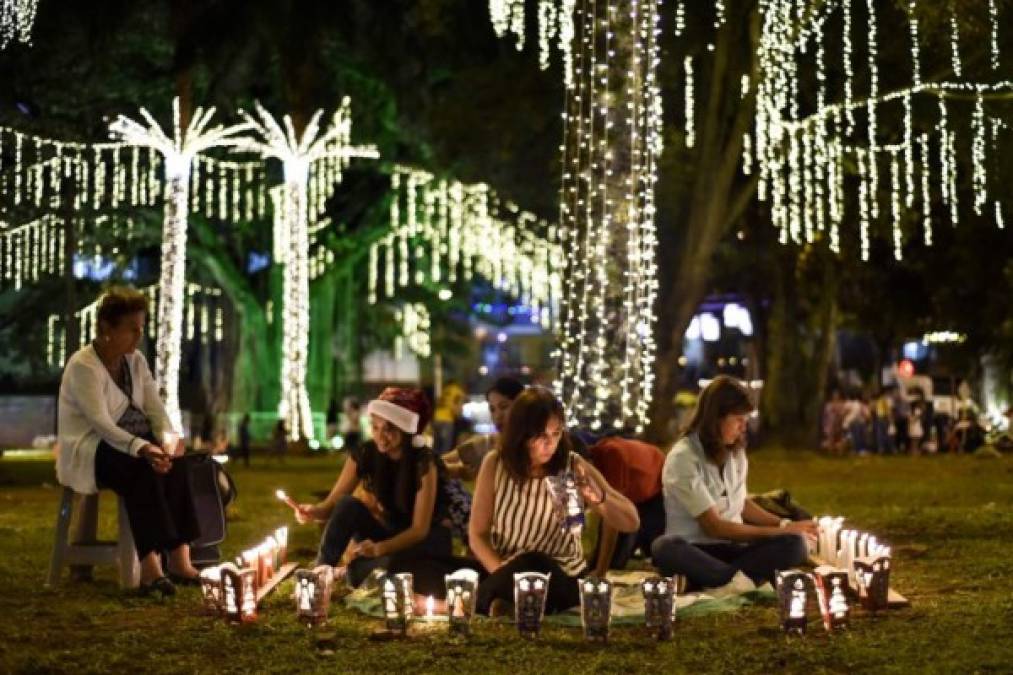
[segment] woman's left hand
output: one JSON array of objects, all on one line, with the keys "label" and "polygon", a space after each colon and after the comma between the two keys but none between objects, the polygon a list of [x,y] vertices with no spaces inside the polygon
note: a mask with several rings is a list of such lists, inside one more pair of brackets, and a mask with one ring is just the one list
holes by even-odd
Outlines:
[{"label": "woman's left hand", "polygon": [[352,548],[351,553],[354,558],[363,557],[371,558],[380,556],[379,546],[377,543],[367,539],[360,542]]},{"label": "woman's left hand", "polygon": [[583,462],[576,462],[574,469],[576,484],[585,502],[592,506],[601,504],[605,498],[604,490],[591,475],[587,471]]}]

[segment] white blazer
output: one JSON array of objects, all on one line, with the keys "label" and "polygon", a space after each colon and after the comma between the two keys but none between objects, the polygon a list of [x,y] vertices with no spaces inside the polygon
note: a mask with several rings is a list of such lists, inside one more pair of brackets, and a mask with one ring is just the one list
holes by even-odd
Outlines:
[{"label": "white blazer", "polygon": [[[104,441],[114,448],[135,457],[142,446],[147,442],[118,427],[116,422],[128,407],[128,399],[112,378],[90,343],[72,355],[65,368],[61,383],[58,408],[59,453],[56,465],[58,482],[80,493],[88,494],[98,492],[94,468],[96,448],[100,441]],[[157,386],[144,356],[136,351],[126,356],[132,382],[133,404],[149,418],[156,439],[165,431],[176,431],[158,394]]]}]

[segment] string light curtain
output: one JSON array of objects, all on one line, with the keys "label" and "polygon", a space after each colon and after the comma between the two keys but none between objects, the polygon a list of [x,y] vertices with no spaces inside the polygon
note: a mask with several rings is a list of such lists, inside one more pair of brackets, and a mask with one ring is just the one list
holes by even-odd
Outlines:
[{"label": "string light curtain", "polygon": [[31,31],[35,18],[38,0],[0,0],[0,50],[4,49],[13,41],[29,44],[31,40]]},{"label": "string light curtain", "polygon": [[146,109],[141,108],[140,113],[147,126],[121,115],[110,124],[110,133],[114,138],[134,146],[150,148],[160,153],[164,161],[164,216],[162,234],[160,278],[161,300],[157,317],[156,377],[167,412],[177,425],[181,424],[178,389],[183,321],[186,261],[186,247],[189,207],[190,172],[196,155],[213,147],[237,146],[240,134],[251,126],[247,124],[208,126],[216,109],[196,109],[185,129],[182,125],[179,98],[173,98],[173,124],[171,135],[167,134]]},{"label": "string light curtain", "polygon": [[[508,293],[528,305],[542,327],[551,328],[561,290],[558,262],[562,259],[562,251],[556,238],[556,227],[500,197],[485,183],[465,184],[458,181],[436,178],[432,173],[397,164],[391,174],[390,232],[370,247],[368,299],[371,304],[396,297],[401,290],[426,284],[441,286],[470,281],[476,274],[487,280],[497,289]],[[416,307],[399,310],[405,328],[429,322]],[[422,349],[411,349],[424,357],[428,352],[428,343],[408,338],[407,345],[425,345]]]},{"label": "string light curtain", "polygon": [[[557,4],[539,2],[540,62],[547,64],[548,37],[556,36],[564,59],[566,92],[559,225],[560,242],[565,252],[564,291],[559,329],[557,391],[566,403],[570,423],[594,430],[626,429],[643,432],[653,392],[654,331],[657,288],[655,251],[657,244],[654,195],[661,144],[661,98],[657,81],[659,4],[656,0],[576,0]],[[490,0],[490,15],[497,34],[515,33],[519,49],[524,45],[524,3],[520,0]],[[685,62],[686,77],[692,78],[692,61]]]},{"label": "string light curtain", "polygon": [[[895,259],[902,260],[905,243],[917,237],[909,222],[920,224],[923,244],[933,244],[932,190],[938,192],[952,225],[960,224],[959,165],[970,164],[974,214],[994,217],[997,227],[1003,227],[1003,196],[989,170],[1002,133],[1008,132],[1001,106],[1013,91],[1013,81],[972,81],[962,55],[961,38],[955,3],[948,4],[948,53],[952,77],[930,83],[922,79],[924,31],[919,23],[919,6],[929,0],[910,0],[906,7],[906,28],[895,39],[908,39],[910,85],[885,92],[881,88],[879,46],[886,29],[880,24],[884,8],[871,0],[848,0],[803,4],[787,0],[761,0],[762,25],[755,134],[746,147],[756,155],[743,153],[744,170],[759,170],[759,197],[770,202],[773,221],[783,242],[809,243],[824,237],[835,252],[840,252],[841,228],[852,219],[845,187],[846,166],[858,166],[858,237],[861,259],[869,260],[872,227],[882,216],[891,222],[889,238]],[[982,4],[982,19],[988,24],[988,77],[995,77],[1001,62],[998,34],[1002,19],[997,1]],[[831,82],[827,76],[827,63],[844,63],[843,82]],[[881,121],[887,116],[902,120],[896,133]],[[969,130],[954,120],[954,110],[970,118]],[[962,144],[970,147],[970,156],[962,159],[957,153]],[[840,44],[840,53],[828,55],[826,44]],[[889,189],[889,204],[880,203],[883,189]],[[802,92],[815,89],[815,101],[805,98]],[[836,32],[841,40],[825,39]],[[958,143],[966,133],[970,143]]]},{"label": "string light curtain", "polygon": [[241,113],[253,130],[256,138],[245,138],[240,147],[283,162],[285,183],[270,189],[274,212],[274,263],[285,266],[283,288],[283,334],[281,376],[281,397],[277,414],[288,422],[289,439],[313,438],[312,416],[306,382],[309,342],[309,266],[310,225],[323,213],[325,202],[341,179],[341,171],[353,157],[378,158],[378,153],[372,146],[351,146],[350,100],[345,98],[325,129],[320,126],[322,111],[316,111],[301,134],[297,133],[290,116],[286,115],[281,124],[257,102],[255,114]]}]

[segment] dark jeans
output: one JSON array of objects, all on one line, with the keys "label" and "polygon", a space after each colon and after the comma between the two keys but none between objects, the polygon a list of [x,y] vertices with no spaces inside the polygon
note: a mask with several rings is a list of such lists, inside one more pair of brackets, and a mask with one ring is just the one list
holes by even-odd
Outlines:
[{"label": "dark jeans", "polygon": [[[431,526],[428,535],[421,542],[391,554],[372,558],[357,557],[348,564],[347,579],[352,586],[359,586],[374,569],[383,568],[391,573],[410,572],[415,575],[414,590],[418,593],[429,595],[444,587],[444,578],[436,573],[428,573],[431,567],[423,564],[427,558],[442,558],[451,556],[452,539],[449,529],[434,522]],[[364,503],[352,496],[345,496],[339,499],[332,512],[323,534],[317,559],[318,564],[338,565],[351,539],[379,542],[389,539],[404,530],[390,527],[374,518]]]},{"label": "dark jeans", "polygon": [[776,571],[790,569],[803,563],[807,557],[807,548],[803,537],[793,534],[785,534],[762,539],[752,543],[744,544],[730,542],[693,544],[675,535],[666,535],[658,538],[652,548],[653,563],[665,576],[678,574],[687,577],[687,590],[719,587],[729,582],[737,571],[742,571],[757,585],[772,580]]},{"label": "dark jeans", "polygon": [[98,487],[112,490],[123,498],[138,557],[141,561],[151,552],[169,551],[198,538],[200,531],[192,496],[189,470],[185,462],[178,459],[172,462],[172,469],[165,475],[157,474],[146,459],[131,456],[112,447],[103,441],[97,446],[95,458],[95,476]]},{"label": "dark jeans", "polygon": [[[609,569],[623,570],[637,548],[642,549],[645,554],[650,554],[653,541],[663,534],[665,527],[665,515],[663,493],[659,492],[656,496],[635,505],[639,514],[640,528],[635,532],[618,534],[615,547]],[[598,531],[598,539],[599,543],[590,564],[592,568],[596,566],[597,557],[600,553],[600,549],[603,525],[599,522]]]},{"label": "dark jeans", "polygon": [[520,555],[498,569],[479,583],[476,610],[482,614],[488,614],[490,605],[495,598],[512,604],[514,600],[514,573],[537,572],[551,575],[546,597],[546,613],[550,614],[564,611],[580,604],[578,580],[566,574],[554,560],[545,554],[532,552]]}]

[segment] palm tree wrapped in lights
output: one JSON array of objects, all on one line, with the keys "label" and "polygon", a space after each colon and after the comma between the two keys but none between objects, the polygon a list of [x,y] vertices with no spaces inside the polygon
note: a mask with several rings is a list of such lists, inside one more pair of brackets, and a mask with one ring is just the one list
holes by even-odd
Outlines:
[{"label": "palm tree wrapped in lights", "polygon": [[121,115],[109,125],[112,138],[131,145],[153,148],[163,155],[165,166],[165,195],[160,282],[161,297],[157,318],[156,377],[169,414],[176,424],[180,423],[178,385],[183,319],[190,174],[193,161],[197,154],[213,147],[236,146],[240,140],[238,134],[250,127],[247,123],[228,126],[208,126],[216,108],[197,108],[185,129],[182,124],[178,97],[173,100],[173,133],[170,137],[143,106],[139,111],[147,126]]},{"label": "palm tree wrapped in lights", "polygon": [[346,97],[326,128],[321,130],[322,111],[318,110],[311,118],[301,134],[297,133],[290,115],[285,115],[281,124],[257,102],[256,116],[240,111],[258,138],[246,138],[240,145],[241,149],[260,153],[265,158],[275,158],[283,163],[285,183],[272,191],[274,206],[274,256],[276,264],[285,265],[283,293],[283,336],[281,372],[281,397],[278,410],[279,417],[287,421],[290,439],[313,438],[311,408],[306,383],[309,340],[309,221],[316,218],[322,209],[323,200],[316,200],[311,204],[307,194],[311,179],[318,185],[323,177],[327,194],[340,179],[340,172],[352,157],[378,158],[378,153],[373,146],[351,146],[350,141],[351,124],[350,100]]}]

